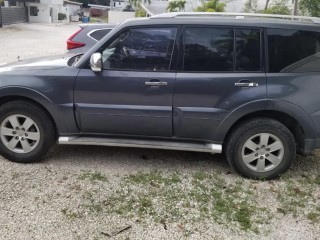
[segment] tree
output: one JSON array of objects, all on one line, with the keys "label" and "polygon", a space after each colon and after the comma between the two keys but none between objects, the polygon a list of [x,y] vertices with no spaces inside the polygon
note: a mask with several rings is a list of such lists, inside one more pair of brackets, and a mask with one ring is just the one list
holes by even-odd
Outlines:
[{"label": "tree", "polygon": [[290,0],[266,0],[264,9],[257,9],[257,0],[246,0],[244,11],[244,12],[255,13],[275,14],[286,15],[291,15],[292,13],[289,7],[288,6],[288,1]]},{"label": "tree", "polygon": [[257,0],[247,0],[245,3],[244,12],[249,13],[253,13],[257,11]]},{"label": "tree", "polygon": [[264,10],[265,12],[268,8],[270,0],[266,0],[266,2]]},{"label": "tree", "polygon": [[318,0],[300,0],[300,8],[302,11],[307,10],[310,15],[314,17],[320,17],[320,1]]},{"label": "tree", "polygon": [[172,0],[174,1],[169,1],[169,3],[167,9],[168,12],[173,12],[184,11],[185,9],[186,0]]},{"label": "tree", "polygon": [[293,15],[298,15],[298,0],[292,0],[293,5],[294,3],[294,8]]},{"label": "tree", "polygon": [[291,13],[291,11],[287,5],[288,1],[289,0],[275,0],[277,1],[273,2],[272,6],[265,10],[264,9],[264,13],[269,14],[275,14],[286,15],[290,15]]},{"label": "tree", "polygon": [[221,2],[221,0],[210,0],[208,1],[202,0],[202,2],[201,6],[197,7],[194,11],[199,12],[224,12],[225,7],[225,3]]}]

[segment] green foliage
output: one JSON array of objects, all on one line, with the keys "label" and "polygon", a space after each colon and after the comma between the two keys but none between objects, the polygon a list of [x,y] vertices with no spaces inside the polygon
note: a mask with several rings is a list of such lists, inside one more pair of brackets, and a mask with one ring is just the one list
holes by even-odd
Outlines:
[{"label": "green foliage", "polygon": [[320,17],[320,1],[318,0],[300,0],[300,8],[303,12],[304,11],[306,10],[311,16],[316,17]]},{"label": "green foliage", "polygon": [[136,9],[135,14],[136,17],[146,17],[146,12],[145,11],[141,6],[140,4]]},{"label": "green foliage", "polygon": [[291,15],[291,10],[288,8],[287,3],[289,1],[285,0],[278,0],[274,2],[271,7],[265,10],[264,13],[269,14],[274,14],[287,15]]},{"label": "green foliage", "polygon": [[82,174],[79,177],[80,180],[98,181],[101,181],[106,182],[107,180],[107,179],[104,175],[99,172],[86,172]]},{"label": "green foliage", "polygon": [[257,11],[257,0],[247,0],[245,3],[244,12],[248,13],[252,13]]},{"label": "green foliage", "polygon": [[222,0],[210,0],[208,1],[202,0],[202,2],[201,6],[198,7],[193,11],[198,12],[224,12],[226,4],[222,2],[220,1]]},{"label": "green foliage", "polygon": [[186,2],[186,0],[172,0],[174,1],[169,1],[169,3],[167,9],[168,12],[175,12],[184,11]]},{"label": "green foliage", "polygon": [[263,10],[258,10],[257,7],[257,0],[247,0],[245,3],[244,13],[245,12],[252,13],[256,13],[256,12],[260,13],[271,14],[290,15],[291,15],[291,11],[288,6],[288,0],[275,0],[271,2],[271,6],[269,7],[268,8],[269,4],[266,5],[267,9]]}]

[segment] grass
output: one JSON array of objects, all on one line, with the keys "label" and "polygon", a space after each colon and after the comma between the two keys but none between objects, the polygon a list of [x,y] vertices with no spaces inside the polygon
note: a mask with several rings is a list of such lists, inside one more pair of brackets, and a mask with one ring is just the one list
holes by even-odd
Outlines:
[{"label": "grass", "polygon": [[95,18],[90,17],[90,23],[97,23],[99,21]]},{"label": "grass", "polygon": [[[315,222],[320,216],[320,209],[318,206],[316,198],[314,194],[319,191],[320,175],[308,175],[304,174],[301,179],[295,181],[288,179],[285,186],[277,191],[277,197],[279,201],[280,205],[277,211],[285,215],[290,214],[294,217],[302,216],[308,218],[311,222]],[[307,213],[306,209],[311,210]]]},{"label": "grass", "polygon": [[78,179],[82,180],[97,181],[107,182],[107,180],[106,176],[99,172],[86,172],[84,173],[80,175],[79,175]]},{"label": "grass", "polygon": [[162,184],[167,185],[179,183],[181,182],[179,175],[176,173],[173,174],[169,176],[164,176],[160,173],[162,172],[153,171],[155,172],[147,173],[140,173],[132,175],[127,176],[125,179],[126,182],[129,183],[137,184],[148,185],[156,186]]},{"label": "grass", "polygon": [[[213,222],[233,230],[249,231],[258,234],[268,234],[268,226],[275,214],[290,214],[294,217],[302,216],[314,224],[320,223],[320,209],[317,205],[314,193],[319,191],[318,176],[301,176],[298,183],[289,178],[282,178],[277,183],[273,182],[263,184],[270,184],[269,190],[277,199],[276,207],[277,213],[269,209],[259,197],[259,181],[254,181],[239,179],[230,181],[220,174],[211,173],[204,171],[200,171],[189,174],[174,172],[169,174],[158,171],[144,173],[140,172],[122,177],[118,185],[106,194],[103,190],[103,186],[109,189],[106,176],[98,172],[86,172],[79,175],[79,179],[94,183],[101,180],[101,185],[83,193],[81,206],[75,211],[63,210],[63,214],[69,218],[73,219],[89,214],[96,214],[117,215],[121,218],[133,220],[140,224],[149,223],[150,220],[166,228],[171,224],[179,224],[183,226],[193,226],[198,223]],[[180,229],[186,237],[198,230],[188,227],[183,227]]]},{"label": "grass", "polygon": [[63,208],[61,211],[63,214],[65,216],[69,219],[74,220],[78,218],[81,218],[81,215],[78,213],[74,211],[70,210],[67,208]]},{"label": "grass", "polygon": [[307,219],[311,221],[314,225],[315,224],[320,222],[320,208],[318,205],[314,210],[313,212],[309,212],[307,215]]},{"label": "grass", "polygon": [[160,172],[153,172],[151,173],[141,173],[127,176],[122,184],[121,188],[108,198],[105,206],[108,213],[116,213],[125,217],[138,217],[142,220],[151,217],[154,221],[159,223],[188,222],[194,223],[203,220],[211,220],[220,224],[237,226],[243,230],[248,230],[253,229],[253,224],[252,217],[259,218],[259,211],[266,211],[266,209],[256,207],[253,198],[241,197],[243,193],[252,194],[252,192],[241,186],[242,182],[233,185],[229,185],[221,178],[217,176],[203,172],[198,172],[193,175],[191,182],[192,189],[185,189],[182,183],[185,180],[181,174],[175,173],[168,175],[163,174]]}]

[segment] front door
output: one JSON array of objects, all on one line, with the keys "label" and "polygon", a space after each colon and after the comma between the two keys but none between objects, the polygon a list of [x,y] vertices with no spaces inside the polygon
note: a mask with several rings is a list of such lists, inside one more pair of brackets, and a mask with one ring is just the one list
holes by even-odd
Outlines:
[{"label": "front door", "polygon": [[168,27],[154,28],[134,28],[122,31],[109,41],[106,44],[101,50],[103,58],[103,71],[97,74],[90,69],[82,69],[80,72],[76,82],[74,99],[76,110],[76,115],[79,126],[83,133],[118,134],[133,135],[156,136],[164,136],[168,137],[172,136],[172,111],[173,89],[176,73],[170,69],[171,60],[177,29],[174,27]]}]

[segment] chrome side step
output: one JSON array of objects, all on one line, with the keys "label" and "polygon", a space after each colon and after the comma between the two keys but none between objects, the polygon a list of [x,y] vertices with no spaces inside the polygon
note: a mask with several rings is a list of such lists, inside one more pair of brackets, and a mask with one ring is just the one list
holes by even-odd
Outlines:
[{"label": "chrome side step", "polygon": [[66,145],[89,145],[112,146],[124,147],[145,148],[160,149],[171,150],[192,151],[197,152],[220,153],[222,152],[222,144],[213,144],[209,143],[205,144],[194,143],[182,142],[164,141],[146,140],[119,139],[113,138],[107,138],[85,137],[59,137],[58,143]]}]

